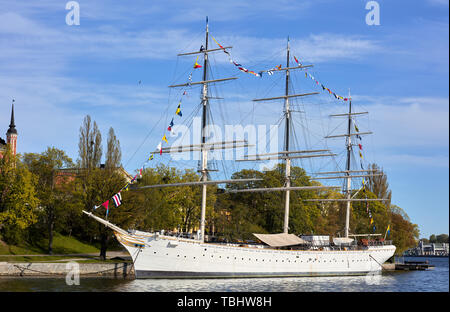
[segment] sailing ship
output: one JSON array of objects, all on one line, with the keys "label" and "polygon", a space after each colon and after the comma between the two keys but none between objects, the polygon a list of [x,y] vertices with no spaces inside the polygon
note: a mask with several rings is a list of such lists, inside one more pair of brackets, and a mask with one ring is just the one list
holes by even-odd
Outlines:
[{"label": "sailing ship", "polygon": [[[213,52],[227,49],[232,47],[209,48],[208,43],[209,30],[207,21],[206,26],[205,43],[200,51],[185,53],[179,55],[189,55],[202,54],[204,58],[203,67],[203,81],[188,83],[202,85],[202,123],[200,144],[161,148],[161,153],[174,153],[198,151],[201,155],[200,165],[201,181],[144,186],[141,188],[155,188],[191,185],[198,185],[202,187],[200,227],[196,237],[190,238],[171,236],[162,232],[145,232],[137,230],[125,230],[90,212],[82,212],[113,230],[117,239],[126,249],[132,257],[136,278],[210,278],[233,277],[288,277],[311,276],[362,275],[381,272],[382,264],[394,255],[396,247],[389,241],[379,240],[375,243],[362,245],[356,243],[356,236],[349,233],[349,221],[351,202],[376,199],[357,199],[352,196],[351,183],[352,178],[367,176],[374,173],[369,170],[351,170],[352,136],[367,133],[352,133],[351,126],[353,116],[360,114],[352,111],[351,97],[349,100],[349,113],[334,115],[348,117],[348,128],[346,134],[332,137],[346,137],[347,159],[346,170],[329,172],[323,174],[340,174],[344,176],[329,176],[323,178],[345,179],[347,183],[344,192],[347,198],[337,199],[347,202],[345,230],[345,237],[336,237],[330,242],[329,237],[313,235],[299,237],[289,232],[289,217],[290,191],[317,190],[331,188],[327,186],[292,186],[290,177],[291,159],[334,156],[328,149],[291,151],[289,138],[291,122],[290,98],[312,95],[318,93],[290,94],[289,85],[290,71],[313,66],[297,64],[291,67],[289,40],[287,46],[286,67],[276,69],[285,73],[285,92],[283,96],[253,100],[258,101],[284,100],[285,129],[284,134],[284,150],[279,152],[246,156],[242,161],[254,161],[274,159],[285,161],[285,185],[280,187],[253,189],[234,189],[228,192],[285,192],[285,208],[283,232],[274,234],[253,234],[262,242],[257,244],[228,243],[208,242],[205,238],[205,221],[207,186],[213,184],[243,183],[257,180],[253,179],[209,180],[208,151],[248,146],[247,141],[238,141],[208,142],[205,131],[208,121],[207,115],[209,102],[208,86],[213,83],[236,79],[236,77],[208,80],[209,54]],[[188,84],[179,84],[170,87],[182,87]],[[375,234],[361,234],[367,237]]]}]

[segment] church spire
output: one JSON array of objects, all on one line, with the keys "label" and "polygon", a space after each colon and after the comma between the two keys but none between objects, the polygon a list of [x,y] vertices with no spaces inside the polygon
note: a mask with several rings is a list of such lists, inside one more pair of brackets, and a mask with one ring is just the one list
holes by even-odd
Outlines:
[{"label": "church spire", "polygon": [[12,102],[11,121],[9,127],[9,128],[6,133],[7,143],[8,144],[9,144],[13,155],[16,155],[17,139],[17,131],[15,127],[14,114],[14,104],[15,100],[13,98]]},{"label": "church spire", "polygon": [[9,128],[7,132],[7,135],[12,134],[16,134],[17,136],[17,131],[15,127],[14,114],[14,102],[15,100],[13,98],[12,103],[11,119],[10,123]]}]

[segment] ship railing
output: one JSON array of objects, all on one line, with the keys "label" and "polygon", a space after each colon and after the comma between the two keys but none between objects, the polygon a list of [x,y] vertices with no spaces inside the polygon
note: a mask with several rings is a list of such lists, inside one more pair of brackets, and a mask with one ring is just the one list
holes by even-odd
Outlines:
[{"label": "ship railing", "polygon": [[377,246],[392,245],[392,240],[387,240],[389,241],[383,240],[369,240],[368,243],[369,246]]}]

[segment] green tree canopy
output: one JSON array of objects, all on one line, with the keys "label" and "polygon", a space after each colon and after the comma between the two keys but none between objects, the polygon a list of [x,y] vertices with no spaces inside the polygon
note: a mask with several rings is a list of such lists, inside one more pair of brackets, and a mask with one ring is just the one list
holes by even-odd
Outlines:
[{"label": "green tree canopy", "polygon": [[35,184],[36,177],[18,160],[19,157],[12,154],[8,145],[7,148],[0,161],[0,223],[2,236],[8,243],[18,243],[23,237],[23,231],[33,224],[37,222],[37,213],[39,201],[36,195]]},{"label": "green tree canopy", "polygon": [[72,181],[66,176],[60,174],[60,169],[73,167],[72,159],[65,154],[65,152],[54,147],[48,147],[46,151],[41,154],[27,153],[24,156],[23,162],[27,167],[37,178],[35,186],[41,207],[41,211],[43,218],[43,223],[46,224],[48,233],[48,253],[52,254],[53,232],[56,220],[61,217],[61,212],[67,209],[73,199],[72,186],[71,188]]}]

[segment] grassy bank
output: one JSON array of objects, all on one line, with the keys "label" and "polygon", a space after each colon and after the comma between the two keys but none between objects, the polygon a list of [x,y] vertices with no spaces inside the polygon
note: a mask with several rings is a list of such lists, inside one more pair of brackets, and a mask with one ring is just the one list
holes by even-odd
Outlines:
[{"label": "grassy bank", "polygon": [[[53,254],[80,254],[99,253],[99,249],[89,244],[80,241],[73,237],[65,236],[55,232],[53,243]],[[48,244],[48,240],[44,239],[32,245],[25,243],[18,245],[8,245],[3,242],[0,242],[0,256],[17,255],[37,255],[48,254],[47,246]]]},{"label": "grassy bank", "polygon": [[130,262],[130,260],[122,259],[115,259],[99,260],[97,256],[91,256],[87,255],[83,256],[63,256],[59,255],[55,256],[42,256],[38,255],[34,256],[29,255],[25,256],[0,255],[0,262],[31,262],[35,263],[39,262],[54,263],[59,263],[64,262],[75,261],[78,263],[113,263]]}]

